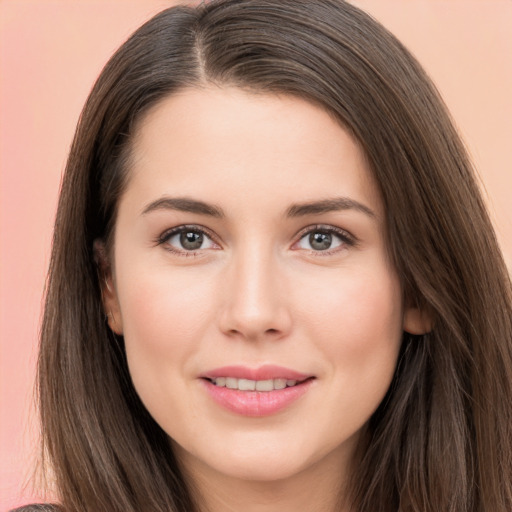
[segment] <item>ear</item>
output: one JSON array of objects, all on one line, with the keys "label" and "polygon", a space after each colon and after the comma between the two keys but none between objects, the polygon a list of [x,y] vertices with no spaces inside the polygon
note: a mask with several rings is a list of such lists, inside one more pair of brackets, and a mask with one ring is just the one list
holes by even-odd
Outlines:
[{"label": "ear", "polygon": [[119,303],[113,277],[112,267],[103,241],[96,238],[93,246],[94,256],[98,271],[98,276],[102,299],[103,308],[110,328],[115,334],[122,335],[123,331]]},{"label": "ear", "polygon": [[410,306],[404,310],[403,325],[403,330],[414,335],[421,335],[432,331],[433,323],[432,316],[426,308],[421,308]]}]

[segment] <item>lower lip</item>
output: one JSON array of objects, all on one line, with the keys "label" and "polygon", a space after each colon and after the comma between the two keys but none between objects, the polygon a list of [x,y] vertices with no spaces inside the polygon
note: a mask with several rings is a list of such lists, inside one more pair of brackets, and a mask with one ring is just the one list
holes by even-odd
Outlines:
[{"label": "lower lip", "polygon": [[305,394],[311,387],[313,379],[309,379],[299,384],[279,390],[265,392],[261,391],[242,391],[225,387],[216,386],[208,380],[203,380],[206,389],[215,402],[230,411],[244,416],[255,417],[261,417],[275,414],[285,409],[290,406]]}]

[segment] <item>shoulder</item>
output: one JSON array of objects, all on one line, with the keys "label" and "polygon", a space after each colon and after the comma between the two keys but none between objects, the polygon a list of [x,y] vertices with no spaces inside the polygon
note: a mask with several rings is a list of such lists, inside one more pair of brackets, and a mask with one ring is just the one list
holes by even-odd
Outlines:
[{"label": "shoulder", "polygon": [[33,505],[28,505],[17,508],[8,512],[62,512],[62,509],[56,505],[48,504],[31,504]]}]

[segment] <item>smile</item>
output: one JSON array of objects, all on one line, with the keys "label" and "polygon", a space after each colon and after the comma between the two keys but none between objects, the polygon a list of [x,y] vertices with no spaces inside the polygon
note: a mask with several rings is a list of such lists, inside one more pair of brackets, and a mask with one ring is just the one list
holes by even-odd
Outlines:
[{"label": "smile", "polygon": [[229,389],[244,391],[251,391],[270,392],[276,390],[281,390],[287,387],[292,387],[297,384],[297,380],[293,380],[282,378],[271,379],[263,380],[239,379],[235,377],[219,377],[210,380],[213,384],[219,387],[225,387]]},{"label": "smile", "polygon": [[215,404],[232,413],[248,417],[261,417],[273,415],[291,407],[315,387],[316,377],[279,366],[266,365],[256,369],[252,369],[242,366],[230,366],[216,369],[201,375],[201,380],[204,384],[204,389]]}]

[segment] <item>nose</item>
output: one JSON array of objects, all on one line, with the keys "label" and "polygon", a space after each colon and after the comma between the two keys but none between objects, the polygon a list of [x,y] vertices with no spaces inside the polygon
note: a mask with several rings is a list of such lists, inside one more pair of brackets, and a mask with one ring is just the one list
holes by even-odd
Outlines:
[{"label": "nose", "polygon": [[290,306],[286,296],[285,280],[278,263],[268,252],[247,250],[248,254],[241,254],[232,261],[222,292],[224,296],[223,307],[219,318],[221,332],[230,337],[255,341],[267,339],[277,340],[289,335],[292,325]]}]

